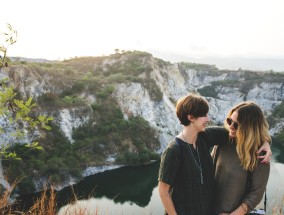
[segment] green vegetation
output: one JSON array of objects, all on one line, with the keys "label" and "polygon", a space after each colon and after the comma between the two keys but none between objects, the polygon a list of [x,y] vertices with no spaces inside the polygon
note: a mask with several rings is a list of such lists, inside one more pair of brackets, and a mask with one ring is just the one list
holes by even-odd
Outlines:
[{"label": "green vegetation", "polygon": [[[220,86],[224,87],[233,88],[237,88],[245,95],[252,89],[256,86],[264,82],[267,83],[284,83],[284,73],[268,72],[260,72],[244,70],[233,71],[229,70],[219,70],[214,67],[210,69],[210,65],[207,65],[207,69],[201,65],[197,64],[192,66],[198,71],[204,70],[203,75],[218,76],[222,74],[226,73],[227,75],[225,80],[211,82],[211,87],[206,87],[198,90],[202,95],[202,93],[206,96],[216,97],[215,90],[216,92],[216,87]],[[187,63],[182,63],[183,67],[180,68],[181,70],[184,69],[184,64],[186,68],[191,68],[192,65]],[[236,82],[235,78],[236,74],[238,76],[238,80]],[[211,93],[210,90],[214,90]]]},{"label": "green vegetation", "polygon": [[[14,89],[14,87],[8,78],[0,79],[0,114],[2,123],[0,130],[0,135],[9,135],[14,138],[14,141],[20,141],[27,152],[34,149],[41,149],[38,141],[33,141],[31,142],[24,139],[30,135],[33,135],[34,137],[44,135],[44,131],[51,129],[48,123],[54,119],[45,115],[37,115],[33,112],[36,107],[36,103],[34,103],[31,97],[26,100],[21,100],[20,97]],[[0,44],[0,53],[4,54],[0,59],[0,70],[7,69],[8,65],[7,52],[7,48],[9,45],[13,45],[16,41],[17,32],[12,29],[11,25],[7,26],[9,33],[2,33],[6,39],[7,45]],[[13,143],[9,141],[4,138],[1,138],[0,158],[1,160],[22,159],[13,151],[9,151]]]},{"label": "green vegetation", "polygon": [[[73,136],[75,142],[74,144],[76,148],[82,150],[85,157],[89,162],[96,160],[97,162],[101,162],[105,161],[106,157],[110,155],[120,155],[116,161],[117,163],[128,164],[141,164],[158,158],[157,154],[152,152],[160,147],[155,130],[151,128],[147,121],[140,117],[129,116],[129,120],[125,120],[119,107],[111,96],[112,91],[112,87],[107,86],[96,93],[98,100],[96,103],[92,104],[94,119],[87,125],[81,127],[74,131]],[[135,155],[135,158],[129,158],[129,155]],[[100,163],[93,163],[96,165]]]},{"label": "green vegetation", "polygon": [[[271,115],[270,117],[269,115],[268,121],[270,125],[270,127],[274,126],[278,122],[282,122],[284,117],[284,102],[281,102],[281,104],[277,106],[276,106]],[[278,145],[281,145],[282,148],[280,149],[284,149],[284,128],[283,130],[278,133],[279,134],[274,135],[273,142]],[[284,162],[283,160],[282,162]]]},{"label": "green vegetation", "polygon": [[42,144],[43,151],[33,150],[27,153],[23,145],[17,144],[13,147],[10,148],[10,150],[15,152],[21,156],[22,160],[3,161],[3,167],[5,167],[10,183],[16,180],[20,176],[25,177],[18,183],[18,190],[22,193],[26,193],[33,192],[35,188],[34,186],[33,179],[38,179],[44,178],[48,179],[52,183],[61,183],[66,180],[69,179],[70,175],[77,178],[81,178],[81,171],[82,169],[80,160],[74,149],[74,147],[66,138],[55,125],[51,125],[52,129],[52,132],[49,132],[45,138],[39,140]]},{"label": "green vegetation", "polygon": [[283,129],[280,133],[276,134],[274,138],[274,142],[275,144],[279,144],[283,146],[284,148],[284,131]]},{"label": "green vegetation", "polygon": [[[43,138],[37,141],[42,143],[43,150],[39,151],[32,151],[29,153],[24,153],[24,146],[17,144],[9,149],[9,152],[14,152],[21,155],[22,160],[16,160],[2,163],[9,175],[9,181],[15,181],[20,174],[25,178],[18,184],[18,191],[22,193],[32,192],[35,188],[32,181],[34,179],[46,178],[52,183],[61,183],[69,179],[70,176],[80,179],[82,171],[89,166],[104,165],[108,157],[117,155],[116,162],[120,164],[133,165],[146,163],[150,161],[159,159],[159,155],[153,151],[159,148],[159,143],[155,130],[150,127],[149,123],[141,117],[129,116],[129,120],[125,120],[122,112],[111,95],[114,88],[112,84],[96,89],[95,94],[97,101],[92,104],[93,117],[89,122],[74,130],[73,135],[74,143],[71,144],[56,125],[51,124],[52,130]],[[54,94],[45,94],[38,99],[41,105],[45,104],[51,107],[58,107],[58,101],[62,101],[59,97]],[[65,99],[74,96],[72,91],[63,93]],[[81,91],[85,85],[75,84],[76,91]]]},{"label": "green vegetation", "polygon": [[203,96],[208,97],[218,98],[218,94],[215,89],[216,89],[215,87],[211,86],[206,86],[197,90],[199,94]]},{"label": "green vegetation", "polygon": [[156,59],[156,62],[159,67],[160,68],[162,68],[173,65],[169,62],[167,62],[161,59]]},{"label": "green vegetation", "polygon": [[4,44],[0,44],[0,57],[1,55],[0,62],[0,69],[4,67],[8,67],[8,64],[9,60],[7,57],[7,53],[8,47],[16,43],[17,39],[17,31],[13,29],[11,25],[9,24],[7,24],[7,32],[0,32],[1,43],[2,41],[6,41],[2,43]]},{"label": "green vegetation", "polygon": [[157,101],[161,101],[163,97],[163,94],[158,86],[157,86],[155,81],[148,76],[145,81],[144,79],[143,82],[143,86],[147,89],[148,89],[149,94],[152,100]]},{"label": "green vegetation", "polygon": [[282,102],[279,106],[275,107],[275,108],[272,114],[273,117],[282,118],[284,118],[284,102]]},{"label": "green vegetation", "polygon": [[[122,164],[128,164],[132,165],[145,163],[159,158],[159,155],[152,151],[160,145],[154,135],[156,133],[151,129],[146,121],[138,117],[132,117],[129,121],[124,120],[122,115],[119,109],[114,109],[111,116],[106,116],[100,126],[95,128],[90,125],[86,125],[81,127],[74,132],[74,136],[75,142],[71,145],[55,125],[52,126],[53,132],[48,134],[43,145],[43,150],[39,151],[31,151],[27,153],[22,145],[18,144],[11,148],[11,151],[21,155],[22,159],[20,160],[4,161],[3,164],[9,177],[10,182],[16,180],[19,175],[24,177],[22,181],[18,184],[18,191],[22,193],[34,192],[35,188],[33,183],[33,179],[39,179],[44,178],[49,179],[50,183],[61,183],[66,180],[71,176],[80,179],[82,171],[88,166],[104,165],[108,155],[118,154],[117,163]],[[134,151],[130,152],[128,147],[131,147]]]},{"label": "green vegetation", "polygon": [[210,75],[219,75],[221,74],[218,69],[217,69],[215,65],[204,64],[194,63],[185,62],[181,62],[180,64],[179,62],[179,65],[186,69],[193,69],[197,71],[206,71],[210,72]]},{"label": "green vegetation", "polygon": [[[34,152],[38,151],[44,148],[40,144],[40,139],[44,137],[46,131],[50,131],[51,128],[48,123],[54,119],[45,115],[36,114],[37,105],[33,101],[31,97],[25,100],[22,100],[20,95],[16,91],[8,78],[0,79],[0,113],[2,124],[1,122],[0,134],[1,138],[0,156],[0,162],[3,162],[4,167],[6,163],[9,166],[15,163],[23,161],[25,155],[30,155]],[[8,29],[11,33],[3,33],[4,37],[7,37],[5,41],[9,44],[5,45],[0,44],[0,51],[3,55],[0,59],[0,71],[8,69],[7,48],[10,45],[15,43],[17,34],[9,24]],[[19,189],[23,191],[33,191],[34,185],[32,181],[26,178],[22,178],[21,182],[23,186],[19,185]],[[10,180],[11,185],[25,175],[15,173],[13,168],[11,168],[11,179],[9,174],[8,182]],[[6,189],[5,191],[1,186],[1,196],[0,201],[5,205],[8,198]],[[13,141],[7,140],[7,138],[2,138],[2,137],[6,135],[13,137]],[[19,141],[21,150],[14,150],[18,145],[14,143]],[[6,167],[7,173],[9,169]],[[2,210],[2,203],[1,208]]]},{"label": "green vegetation", "polygon": [[[75,58],[70,60],[64,61],[62,65],[69,69],[74,73],[73,77],[77,77],[77,80],[74,82],[80,82],[87,90],[95,92],[97,90],[102,86],[120,83],[137,82],[142,84],[148,91],[151,97],[155,101],[160,101],[162,98],[162,93],[160,89],[156,84],[156,83],[150,76],[150,74],[153,70],[149,61],[153,57],[149,53],[137,51],[129,52],[131,51],[122,51],[116,50],[116,54],[111,55],[108,58],[104,57],[93,57]],[[72,86],[65,90],[75,93],[74,84],[75,83],[71,83]],[[166,61],[163,65],[162,60],[157,59],[157,60],[161,66],[167,65]]]},{"label": "green vegetation", "polygon": [[[284,102],[281,102],[281,104],[277,106],[276,106],[271,115],[267,119],[270,126],[271,127],[275,126],[278,123],[283,121],[284,115]],[[274,147],[277,148],[281,153],[284,149],[284,129],[282,129],[282,130],[274,135],[272,139]],[[277,160],[278,161],[284,163],[283,155],[282,157],[280,153],[276,158]]]},{"label": "green vegetation", "polygon": [[86,103],[85,102],[79,95],[75,95],[71,94],[70,96],[68,95],[66,95],[63,97],[59,95],[52,93],[46,93],[44,94],[43,94],[37,98],[38,102],[38,104],[46,109],[63,108],[74,107],[78,106],[82,106]]},{"label": "green vegetation", "polygon": [[[37,151],[31,149],[30,153],[25,153],[20,141],[11,148],[7,149],[7,154],[13,155],[13,153],[21,155],[22,160],[7,161],[3,163],[6,170],[11,169],[11,182],[21,175],[26,176],[19,185],[19,191],[26,193],[32,191],[34,187],[31,179],[50,179],[51,183],[59,183],[66,180],[71,176],[79,178],[82,171],[87,167],[105,164],[112,157],[116,158],[115,162],[119,164],[133,165],[146,163],[160,158],[155,152],[160,143],[157,138],[157,134],[143,118],[130,115],[124,116],[119,106],[112,96],[117,84],[126,83],[139,83],[146,88],[152,100],[159,102],[163,99],[163,95],[152,74],[154,68],[159,67],[166,76],[165,68],[172,65],[160,59],[153,58],[151,54],[145,52],[116,50],[116,54],[106,57],[90,57],[76,58],[59,62],[38,63],[19,60],[11,63],[9,67],[11,76],[16,74],[18,70],[33,74],[33,80],[41,83],[45,83],[47,87],[43,90],[43,94],[36,98],[37,105],[33,115],[37,116],[40,112],[49,113],[55,117],[64,108],[76,108],[84,111],[89,111],[90,120],[79,128],[73,128],[73,141],[72,145],[56,125],[45,120],[46,125],[53,128],[45,137],[39,137],[32,146],[38,147],[37,142],[41,143],[43,150]],[[229,80],[212,82],[211,85],[198,89],[199,93],[204,96],[218,98],[216,87],[220,85],[239,88],[244,93],[248,92],[254,85],[267,80],[279,82],[284,79],[282,74],[268,73],[255,73],[243,70],[240,81],[233,81]],[[234,76],[233,71],[220,71],[213,65],[189,63],[182,62],[178,66],[182,74],[186,76],[185,71],[189,69],[195,70],[200,77],[205,74],[212,76],[220,76],[225,72],[230,76]],[[277,117],[283,117],[283,112],[280,107],[275,113]],[[89,101],[85,100],[88,96],[95,100],[89,107]],[[174,99],[170,98],[171,102],[176,103]]]},{"label": "green vegetation", "polygon": [[272,113],[271,114],[267,119],[270,126],[271,127],[275,126],[277,123],[278,122],[283,120],[284,116],[284,102],[281,102],[281,104],[275,107]]},{"label": "green vegetation", "polygon": [[282,151],[283,153],[284,149],[284,129],[281,130],[283,131],[281,131],[277,134],[275,134],[272,138],[272,143],[274,148],[278,150],[277,154],[276,152],[276,157],[275,157],[277,161],[277,162],[284,163],[284,159]]},{"label": "green vegetation", "polygon": [[[10,33],[6,34],[8,45],[0,45],[1,56],[0,69],[9,69],[8,73],[12,78],[18,69],[33,75],[33,80],[42,83],[46,82],[52,86],[36,99],[37,104],[30,98],[23,100],[8,80],[1,80],[0,87],[0,115],[6,121],[8,126],[0,128],[0,135],[19,126],[11,135],[16,137],[16,144],[1,142],[0,157],[10,184],[21,178],[14,191],[22,193],[35,192],[34,180],[40,181],[45,180],[53,184],[61,184],[73,177],[77,179],[82,178],[81,173],[86,167],[104,165],[110,158],[114,157],[117,164],[134,165],[142,164],[159,159],[159,155],[155,152],[160,146],[156,131],[150,127],[149,123],[139,116],[128,115],[124,116],[119,106],[112,96],[117,84],[134,82],[139,83],[148,90],[150,97],[157,102],[162,100],[163,94],[151,75],[153,61],[159,68],[163,69],[171,64],[160,59],[154,59],[150,53],[136,51],[132,52],[116,50],[116,54],[106,57],[92,57],[76,58],[60,62],[36,63],[19,59],[13,62],[6,58],[7,47],[14,44],[16,32],[8,25]],[[217,98],[216,87],[220,85],[228,87],[237,87],[245,94],[254,86],[263,82],[284,83],[284,73],[239,71],[241,75],[240,80],[214,81],[211,85],[198,89],[199,93],[204,96]],[[69,142],[58,126],[52,123],[53,118],[48,116],[51,112],[53,116],[59,114],[59,110],[65,108],[80,108],[83,112],[90,111],[91,117],[87,123],[73,130],[73,143]],[[236,71],[220,71],[213,65],[189,63],[182,62],[178,65],[182,74],[189,69],[197,70],[197,75],[203,75],[218,76],[225,73],[232,77]],[[55,199],[43,197],[30,214],[54,214],[55,208]],[[284,115],[284,103],[282,102],[274,111],[269,119],[271,124],[283,119]],[[273,141],[283,151],[284,130],[274,136]],[[1,210],[8,205],[7,191],[0,185],[0,195],[5,197],[0,200]],[[95,101],[89,108],[83,94],[94,96]],[[22,142],[26,134],[32,134],[37,137],[32,142]],[[176,102],[173,98],[169,98],[172,103]]]}]

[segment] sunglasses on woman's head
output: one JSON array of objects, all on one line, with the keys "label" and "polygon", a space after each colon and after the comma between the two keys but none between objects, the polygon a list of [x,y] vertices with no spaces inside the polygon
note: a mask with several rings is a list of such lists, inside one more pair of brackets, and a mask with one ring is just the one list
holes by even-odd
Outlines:
[{"label": "sunglasses on woman's head", "polygon": [[238,124],[236,121],[235,123],[231,118],[227,118],[226,120],[228,125],[231,126],[233,124],[234,129],[237,130],[239,125]]}]

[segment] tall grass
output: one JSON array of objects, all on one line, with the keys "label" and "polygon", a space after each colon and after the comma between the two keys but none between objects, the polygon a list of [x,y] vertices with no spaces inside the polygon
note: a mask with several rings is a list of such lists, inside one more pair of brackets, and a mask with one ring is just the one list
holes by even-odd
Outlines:
[{"label": "tall grass", "polygon": [[56,214],[57,209],[56,206],[56,196],[55,191],[52,186],[48,195],[47,193],[47,189],[45,189],[43,193],[39,199],[37,199],[33,206],[26,212],[26,214],[35,215],[52,215]]},{"label": "tall grass", "polygon": [[6,189],[3,193],[0,198],[0,215],[17,215],[15,214],[24,215],[55,215],[57,210],[56,205],[56,196],[55,191],[52,186],[48,193],[46,188],[41,196],[35,202],[32,207],[31,206],[28,210],[24,211],[23,210],[18,208],[17,203],[18,202],[13,202],[10,197],[11,197],[12,192],[15,187],[17,183],[14,183],[11,187],[11,189]]},{"label": "tall grass", "polygon": [[[11,203],[11,194],[17,183],[11,184],[11,189],[8,189],[3,192],[0,197],[0,215],[57,215],[91,215],[108,214],[108,211],[101,211],[99,214],[99,208],[97,208],[90,213],[88,209],[88,205],[84,204],[80,204],[74,192],[73,191],[74,199],[71,203],[66,206],[58,213],[57,205],[56,200],[56,194],[55,190],[52,185],[49,189],[45,188],[43,193],[41,195],[29,209],[23,211],[14,207],[15,203]],[[272,213],[270,214],[267,213],[266,215],[282,215],[284,211],[283,212],[284,204],[284,195],[282,199],[281,205],[275,205],[272,210]],[[120,214],[122,213],[117,213]]]},{"label": "tall grass", "polygon": [[[15,214],[17,214],[15,210],[13,213],[12,205],[13,201],[11,197],[12,192],[16,186],[22,179],[23,178],[17,178],[10,186],[5,188],[4,186],[0,187],[0,215]],[[20,214],[22,213],[17,213]]]},{"label": "tall grass", "polygon": [[[40,196],[34,203],[31,207],[27,209],[19,208],[16,202],[12,201],[11,194],[12,196],[12,192],[20,180],[18,180],[12,184],[9,189],[1,190],[0,191],[4,191],[0,195],[0,215],[53,215],[58,214],[57,201],[56,196],[56,192],[53,186],[48,187],[50,188],[45,188]],[[73,191],[74,199],[69,205],[65,207],[63,211],[61,211],[60,215],[88,215],[90,214],[87,210],[86,206],[78,204],[78,199]],[[98,215],[98,208],[92,215]]]}]

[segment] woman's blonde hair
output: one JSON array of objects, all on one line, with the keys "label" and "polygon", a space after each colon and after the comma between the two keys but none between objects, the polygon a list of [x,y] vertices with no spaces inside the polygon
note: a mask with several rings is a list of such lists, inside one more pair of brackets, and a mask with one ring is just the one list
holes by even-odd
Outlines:
[{"label": "woman's blonde hair", "polygon": [[[238,112],[237,120],[239,125],[236,134],[236,150],[242,166],[246,170],[252,171],[256,168],[258,159],[257,156],[257,151],[263,143],[264,140],[271,142],[271,138],[269,134],[269,126],[262,111],[259,106],[252,102],[248,101],[249,102],[243,102],[237,105],[230,110],[228,116],[229,118],[234,112]],[[225,126],[228,130],[228,126],[225,122]]]}]

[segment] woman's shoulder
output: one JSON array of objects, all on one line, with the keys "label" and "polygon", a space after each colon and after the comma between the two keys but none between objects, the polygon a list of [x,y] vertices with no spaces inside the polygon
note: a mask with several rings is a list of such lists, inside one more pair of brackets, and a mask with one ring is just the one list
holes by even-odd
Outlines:
[{"label": "woman's shoulder", "polygon": [[171,140],[165,149],[163,153],[163,157],[179,157],[181,155],[181,151],[182,151],[180,146],[176,141],[176,139],[172,139],[174,140]]},{"label": "woman's shoulder", "polygon": [[172,139],[168,144],[165,149],[165,151],[170,150],[175,150],[177,146],[176,147],[177,144],[175,140],[176,139]]},{"label": "woman's shoulder", "polygon": [[174,150],[178,149],[179,147],[179,142],[178,144],[179,139],[178,141],[177,137],[176,137],[170,141],[167,147],[168,148]]},{"label": "woman's shoulder", "polygon": [[177,137],[174,138],[174,139],[170,141],[166,148],[166,150],[175,151],[180,151],[180,150],[182,146],[182,141]]}]

